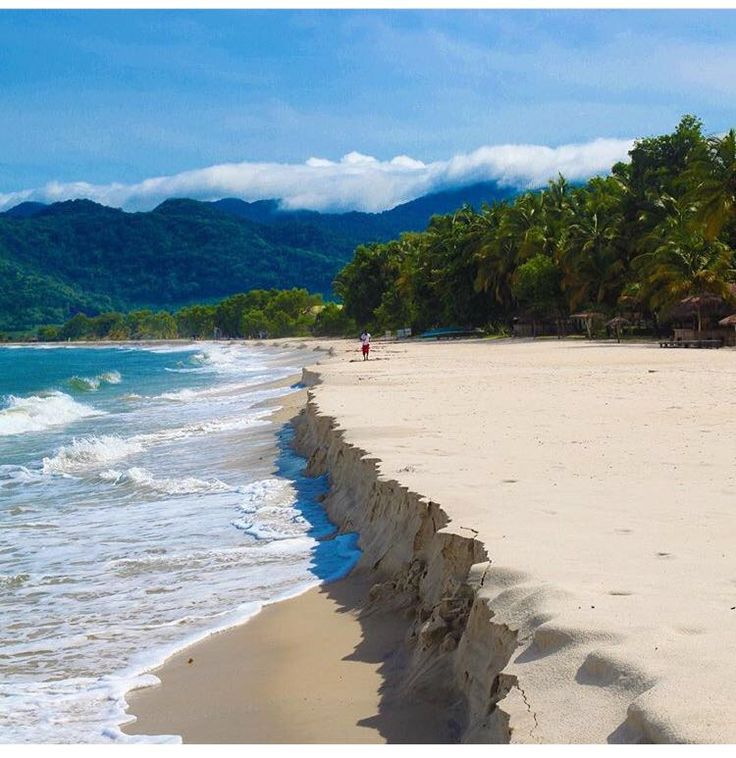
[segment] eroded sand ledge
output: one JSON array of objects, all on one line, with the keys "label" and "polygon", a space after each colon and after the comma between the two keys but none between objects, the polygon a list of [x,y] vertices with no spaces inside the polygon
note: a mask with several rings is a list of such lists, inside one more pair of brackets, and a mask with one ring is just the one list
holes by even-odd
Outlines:
[{"label": "eroded sand ledge", "polygon": [[[466,742],[733,742],[736,738],[736,667],[730,654],[736,641],[736,588],[732,423],[735,404],[730,395],[735,376],[733,351],[663,351],[643,345],[612,346],[574,343],[486,344],[464,345],[384,345],[375,354],[387,363],[349,364],[344,353],[319,370],[324,383],[311,387],[307,407],[296,423],[299,450],[308,457],[310,474],[329,473],[331,489],[324,506],[341,529],[359,531],[364,552],[360,567],[376,572],[372,602],[402,609],[414,619],[407,642],[412,655],[405,695],[442,703]],[[318,377],[305,371],[309,384]]]},{"label": "eroded sand ledge", "polygon": [[[506,743],[511,740],[510,712],[503,708],[513,702],[515,692],[525,700],[515,675],[502,673],[517,645],[517,631],[503,623],[494,623],[487,603],[479,594],[491,567],[484,548],[468,528],[461,534],[449,527],[447,515],[436,503],[380,475],[376,462],[363,450],[346,442],[334,419],[321,414],[311,391],[307,407],[293,423],[297,430],[296,447],[308,460],[307,473],[311,476],[329,475],[330,489],[324,505],[331,519],[345,531],[358,531],[363,555],[355,571],[367,570],[377,580],[369,594],[369,602],[397,612],[403,610],[415,619],[405,642],[412,651],[403,696],[443,706],[446,719],[459,726],[461,741]],[[313,387],[319,382],[319,374],[304,370],[303,383]],[[531,717],[530,737],[534,727],[534,716],[524,704]]]}]

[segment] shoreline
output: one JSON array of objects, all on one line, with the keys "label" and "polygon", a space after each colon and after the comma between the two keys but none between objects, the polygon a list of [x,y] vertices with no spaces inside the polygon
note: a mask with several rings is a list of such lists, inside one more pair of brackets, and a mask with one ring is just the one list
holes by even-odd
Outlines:
[{"label": "shoreline", "polygon": [[400,651],[408,622],[395,614],[365,611],[370,582],[364,575],[353,573],[343,580],[322,584],[294,597],[270,603],[248,621],[210,637],[175,654],[153,673],[161,679],[162,685],[129,692],[129,712],[134,712],[139,720],[124,727],[126,735],[177,733],[185,744],[428,743],[448,742],[440,708],[409,703],[396,696],[387,705],[386,692],[398,693],[406,662]]},{"label": "shoreline", "polygon": [[[642,344],[497,342],[453,345],[378,343],[376,359],[365,364],[352,357],[352,343],[338,344],[335,359],[303,373],[310,386],[307,408],[296,420],[298,450],[309,458],[309,474],[329,474],[331,486],[323,506],[341,530],[359,532],[363,554],[353,574],[372,584],[362,612],[406,619],[405,634],[393,651],[403,659],[401,680],[394,689],[384,682],[376,713],[387,702],[423,702],[448,722],[439,741],[549,743],[732,742],[736,733],[732,668],[720,653],[736,642],[732,629],[731,542],[735,534],[728,516],[736,481],[729,473],[728,426],[723,416],[736,370],[731,365],[732,351],[661,351]],[[295,600],[275,605],[269,615],[286,614]],[[336,663],[328,651],[321,657],[323,669]],[[285,740],[276,728],[264,742]],[[308,649],[295,632],[291,637],[294,647]],[[698,434],[682,436],[684,422]],[[256,629],[260,616],[243,626]],[[335,611],[320,622],[326,629]]]},{"label": "shoreline", "polygon": [[[430,699],[414,703],[404,697],[403,688],[409,662],[404,643],[411,622],[407,615],[372,602],[373,572],[355,567],[345,578],[322,582],[293,596],[271,600],[248,618],[179,649],[147,673],[160,681],[125,693],[126,714],[135,720],[118,725],[126,736],[177,736],[186,744],[274,744],[331,743],[380,744],[385,743],[438,744],[456,741],[458,726],[447,719],[443,702]],[[307,407],[308,389],[317,379],[318,362],[303,369],[301,376],[293,375],[266,386],[304,385],[288,395],[267,401],[265,405],[279,405],[268,419],[276,426],[293,425]],[[303,640],[319,639],[319,645],[294,644],[296,636]],[[330,356],[321,341],[308,347]]]},{"label": "shoreline", "polygon": [[[368,589],[365,578],[352,572],[346,577],[328,583],[315,578],[319,584],[268,601],[244,619],[206,633],[201,639],[185,642],[144,675],[157,677],[158,683],[148,683],[125,692],[126,716],[136,719],[120,722],[117,727],[126,737],[147,736],[165,739],[179,737],[185,743],[293,742],[320,741],[332,713],[352,699],[354,708],[370,713],[371,693],[378,693],[376,650],[384,658],[398,647],[406,623],[394,618],[377,619],[375,614],[361,615]],[[339,673],[329,679],[332,697],[325,699],[315,722],[309,720],[290,732],[287,725],[272,714],[279,709],[272,694],[266,694],[266,708],[253,703],[244,711],[239,701],[234,712],[227,704],[238,688],[242,677],[259,679],[262,690],[269,693],[280,651],[289,636],[283,632],[297,622],[302,627],[306,619],[314,621],[310,632],[329,642],[332,650],[344,648],[347,657],[361,647],[361,626],[369,625],[373,641],[369,647],[369,660],[343,664]],[[278,435],[306,407],[307,391],[303,372],[252,387],[253,391],[292,386],[293,392],[261,402],[257,407],[274,407],[268,418]],[[305,701],[312,690],[309,682],[316,678],[324,681],[323,659],[319,656],[291,662],[280,674],[285,684],[293,685],[292,665],[296,663],[307,668],[302,689]],[[331,741],[382,742],[369,727],[346,730],[344,722],[338,721]],[[181,696],[181,685],[204,694],[210,709],[203,716],[201,695],[194,701]],[[266,345],[287,355],[308,346],[303,343],[297,346],[287,343]],[[233,664],[240,650],[257,650],[255,660]],[[389,729],[397,734],[406,730],[406,721],[391,719]],[[328,355],[330,347],[309,344],[313,352]],[[280,640],[274,648],[263,644],[262,638]],[[398,708],[397,713],[415,712],[416,708]],[[211,708],[213,700],[218,704],[213,719]],[[213,676],[219,685],[212,691]],[[195,658],[203,666],[192,667]],[[422,737],[417,730],[412,742]],[[268,659],[268,667],[257,664]]]},{"label": "shoreline", "polygon": [[[18,494],[19,509],[9,497],[9,525],[64,529],[54,518],[73,502],[51,485],[69,478],[80,501],[88,492],[90,509],[80,509],[80,518],[67,519],[73,539],[57,538],[59,547],[89,544],[89,548],[65,561],[54,555],[40,564],[19,536],[17,570],[8,562],[8,590],[25,583],[51,587],[49,594],[68,596],[77,609],[77,616],[59,615],[52,599],[43,618],[25,623],[23,601],[7,596],[20,621],[9,626],[10,639],[19,650],[25,638],[53,640],[48,650],[36,647],[49,673],[48,692],[64,689],[64,697],[45,698],[45,682],[38,687],[38,721],[24,704],[9,723],[25,692],[36,693],[23,656],[16,653],[8,671],[13,703],[5,723],[8,733],[53,740],[52,724],[58,724],[58,735],[90,741],[116,741],[121,735],[116,726],[125,719],[123,693],[144,683],[146,673],[175,651],[219,629],[239,624],[251,614],[261,598],[286,597],[309,587],[310,542],[267,546],[265,552],[251,551],[240,533],[272,528],[275,536],[298,536],[309,527],[288,524],[289,517],[248,516],[263,490],[276,501],[290,490],[269,479],[275,455],[283,449],[277,417],[303,401],[293,387],[302,360],[291,351],[240,348],[224,351],[204,346],[194,362],[218,367],[195,379],[163,374],[162,366],[178,371],[183,355],[156,358],[115,348],[104,352],[120,356],[119,365],[102,356],[56,355],[49,384],[66,390],[70,374],[94,377],[114,366],[124,376],[123,387],[85,396],[85,403],[110,417],[102,431],[95,421],[68,429],[61,423],[33,446],[26,458],[16,458],[12,435],[8,440],[8,471],[2,476],[10,496]],[[114,597],[114,607],[102,607],[100,617],[115,616],[108,634],[95,621],[96,597]],[[35,398],[35,376],[17,386],[10,384],[20,398]],[[44,510],[46,489],[53,508],[41,525],[23,513]],[[316,511],[315,497],[323,488],[320,482],[309,491],[310,514]],[[162,449],[128,462],[129,451],[143,454],[163,441]],[[16,486],[44,481],[48,485],[39,493]],[[95,685],[78,684],[72,673],[83,671]],[[67,644],[80,648],[78,655],[62,660]],[[69,585],[82,579],[88,592],[73,593]],[[237,565],[259,564],[252,579]],[[319,534],[331,526],[310,518]],[[159,367],[159,377],[148,380],[151,365]],[[291,471],[290,457],[285,454],[279,464]],[[20,368],[32,350],[17,354]],[[337,573],[341,559],[336,556],[331,569]],[[71,369],[78,364],[90,367],[90,372]],[[89,515],[99,505],[100,519]],[[68,634],[77,623],[78,638]],[[56,591],[57,575],[65,586]],[[92,530],[75,527],[88,522]],[[43,590],[26,593],[42,597]]]},{"label": "shoreline", "polygon": [[[407,691],[406,682],[413,676],[411,654],[405,643],[414,620],[405,600],[384,602],[376,571],[364,564],[365,554],[347,576],[334,582],[325,581],[294,596],[270,601],[248,619],[179,650],[150,672],[160,683],[126,693],[127,713],[136,720],[119,725],[125,735],[178,735],[185,744],[264,744],[345,743],[444,744],[457,742],[461,731],[457,704],[448,709],[446,689],[441,687],[439,695]],[[269,417],[274,424],[291,425],[296,429],[295,450],[307,460],[312,452],[300,435],[310,403],[309,389],[319,382],[319,360],[303,368],[301,377],[293,376],[276,383],[285,386],[300,378],[303,388],[268,404],[285,404]],[[332,350],[319,341],[299,345],[334,356],[336,344],[342,357],[356,349],[348,340],[330,340]],[[341,520],[330,514],[340,533],[347,530]],[[320,646],[300,642],[319,638]],[[296,349],[287,342],[273,347]],[[317,477],[325,472],[307,472]]]}]

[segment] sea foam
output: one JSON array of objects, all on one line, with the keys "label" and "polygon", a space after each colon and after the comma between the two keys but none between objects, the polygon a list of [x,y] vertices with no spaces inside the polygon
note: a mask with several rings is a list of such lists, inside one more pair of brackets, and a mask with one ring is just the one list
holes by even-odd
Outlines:
[{"label": "sea foam", "polygon": [[[328,541],[319,500],[327,482],[303,478],[303,464],[283,441],[277,460],[270,460],[271,433],[267,431],[271,410],[262,402],[290,392],[290,388],[258,388],[295,372],[296,366],[270,365],[270,355],[241,345],[197,346],[100,348],[70,347],[47,356],[55,376],[22,376],[23,361],[38,367],[37,353],[13,354],[13,375],[2,392],[16,395],[17,414],[27,413],[31,395],[48,411],[58,402],[91,416],[98,401],[106,414],[24,438],[0,436],[0,504],[5,542],[0,550],[0,641],[7,659],[0,685],[0,742],[179,742],[178,737],[126,737],[117,726],[125,721],[125,692],[156,680],[145,673],[185,645],[244,620],[268,603],[302,591],[354,564],[355,550],[342,534]],[[113,388],[116,377],[105,376],[112,365],[119,370],[125,384]],[[70,389],[70,375],[93,380]],[[0,404],[6,425],[11,398]],[[168,368],[189,368],[195,373],[169,374]],[[186,356],[182,352],[202,354],[192,363]],[[279,476],[266,474],[274,464]]]},{"label": "sea foam", "polygon": [[230,486],[218,479],[206,480],[195,477],[167,478],[158,478],[145,468],[133,467],[124,471],[111,469],[102,472],[99,477],[104,481],[110,482],[116,485],[131,485],[135,487],[166,495],[177,495],[219,493],[233,491]]},{"label": "sea foam", "polygon": [[0,466],[0,488],[11,488],[27,486],[44,480],[43,476],[37,471],[33,470],[21,465],[8,464]]},{"label": "sea foam", "polygon": [[0,436],[6,436],[41,431],[56,426],[65,425],[86,417],[103,415],[104,413],[90,406],[76,401],[68,395],[58,390],[47,393],[22,397],[11,395],[5,396],[5,407],[0,410]]},{"label": "sea foam", "polygon": [[62,446],[53,457],[43,457],[42,469],[45,474],[63,474],[76,473],[97,465],[112,462],[136,453],[143,451],[144,447],[140,440],[133,438],[126,439],[116,435],[107,435],[91,436],[73,440],[71,444]]},{"label": "sea foam", "polygon": [[214,433],[240,430],[268,424],[268,411],[264,410],[254,413],[250,417],[246,415],[230,418],[202,421],[179,427],[167,428],[126,438],[118,435],[93,435],[73,440],[70,444],[61,446],[53,457],[43,457],[42,468],[43,473],[49,475],[75,475],[119,460],[144,451],[153,446],[180,441],[192,437],[202,436]]},{"label": "sea foam", "polygon": [[239,489],[242,499],[238,507],[242,516],[231,522],[233,526],[258,540],[282,540],[303,537],[307,534],[311,526],[296,507],[297,494],[291,481],[284,479],[271,478],[257,481]]}]

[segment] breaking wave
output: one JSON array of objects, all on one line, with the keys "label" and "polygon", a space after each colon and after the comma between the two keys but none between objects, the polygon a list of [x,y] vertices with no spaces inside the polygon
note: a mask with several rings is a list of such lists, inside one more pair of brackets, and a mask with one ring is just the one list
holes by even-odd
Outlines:
[{"label": "breaking wave", "polygon": [[68,385],[73,389],[79,391],[94,391],[99,389],[102,385],[109,384],[113,385],[118,384],[122,381],[122,375],[117,371],[108,371],[100,374],[94,377],[87,377],[73,376],[68,381]]},{"label": "breaking wave", "polygon": [[22,397],[7,395],[4,400],[4,407],[0,411],[0,436],[6,436],[41,431],[54,426],[66,425],[82,418],[104,414],[92,407],[76,401],[68,395],[58,390],[47,393]]},{"label": "breaking wave", "polygon": [[21,487],[43,481],[43,476],[39,473],[21,465],[14,465],[0,465],[0,488],[11,489],[9,488]]},{"label": "breaking wave", "polygon": [[227,419],[205,421],[125,438],[117,435],[93,435],[73,440],[70,444],[62,446],[53,457],[44,457],[42,468],[43,474],[54,475],[75,474],[137,454],[154,445],[167,443],[192,437],[225,431],[241,430],[250,427],[268,424],[268,411],[265,410],[250,417],[244,416]]},{"label": "breaking wave", "polygon": [[73,440],[71,444],[62,446],[54,456],[43,458],[42,470],[46,474],[65,474],[79,472],[101,463],[109,463],[139,452],[143,452],[144,447],[140,441],[134,437],[127,439],[114,435],[92,436]]}]

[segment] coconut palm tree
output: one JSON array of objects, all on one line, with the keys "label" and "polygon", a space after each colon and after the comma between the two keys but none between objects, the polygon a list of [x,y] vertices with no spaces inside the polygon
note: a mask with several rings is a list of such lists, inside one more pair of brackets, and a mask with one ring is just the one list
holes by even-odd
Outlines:
[{"label": "coconut palm tree", "polygon": [[697,218],[697,210],[683,198],[676,199],[666,195],[660,199],[659,210],[662,214],[661,219],[643,241],[644,252],[635,259],[633,266],[640,278],[643,296],[653,311],[667,310],[688,297],[692,298],[697,310],[698,331],[702,331],[702,316],[700,304],[707,295],[726,299],[730,297],[729,282],[734,280],[733,252],[723,241],[708,238]]},{"label": "coconut palm tree", "polygon": [[477,274],[474,285],[476,291],[490,294],[494,302],[506,310],[512,305],[514,299],[511,289],[511,278],[518,262],[518,244],[514,236],[510,234],[505,219],[510,212],[510,206],[505,203],[499,203],[482,212],[478,221],[479,228],[475,246],[475,255],[477,266]]},{"label": "coconut palm tree", "polygon": [[623,228],[620,198],[621,186],[615,179],[592,179],[587,187],[574,193],[570,207],[570,217],[563,230],[558,249],[560,267],[563,272],[562,286],[567,294],[571,309],[576,310],[580,305],[595,304],[609,304],[615,301],[624,285],[629,255],[624,245]]},{"label": "coconut palm tree", "polygon": [[545,192],[527,193],[517,199],[503,219],[503,226],[502,233],[515,238],[519,262],[525,262],[538,254],[547,252],[546,247],[548,243]]},{"label": "coconut palm tree", "polygon": [[698,208],[697,218],[703,222],[705,235],[710,240],[717,238],[725,225],[736,217],[736,131],[732,129],[723,136],[709,138],[693,159],[686,175],[688,180],[693,186],[691,196]]}]

